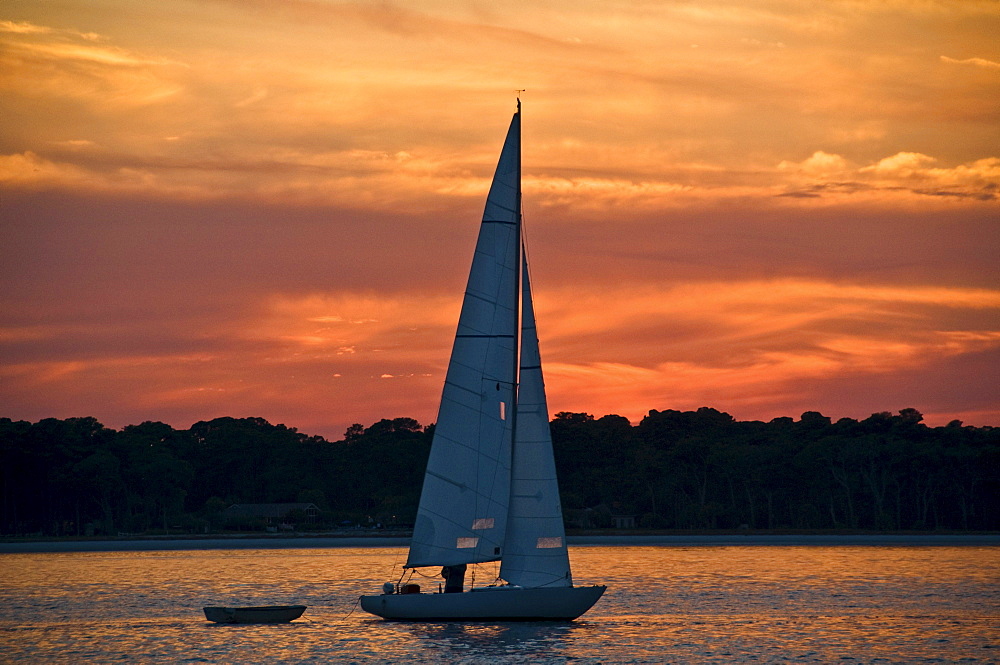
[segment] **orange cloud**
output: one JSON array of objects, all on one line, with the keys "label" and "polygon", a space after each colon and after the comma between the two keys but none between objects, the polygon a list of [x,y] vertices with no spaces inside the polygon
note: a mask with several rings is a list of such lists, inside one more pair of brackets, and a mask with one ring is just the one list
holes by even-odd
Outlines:
[{"label": "orange cloud", "polygon": [[778,166],[778,171],[790,174],[786,195],[847,198],[870,197],[873,193],[882,198],[911,199],[932,196],[944,196],[993,201],[1000,186],[1000,158],[985,158],[947,168],[933,166],[939,161],[931,156],[914,152],[900,152],[863,167],[854,166],[841,156],[818,151],[801,163],[782,161]]},{"label": "orange cloud", "polygon": [[[943,358],[1000,349],[1000,330],[995,329],[996,314],[1000,309],[1000,291],[981,289],[905,288],[794,281],[698,283],[658,292],[615,292],[595,294],[591,300],[578,294],[549,294],[539,299],[538,317],[554,410],[581,410],[585,404],[601,404],[604,411],[636,418],[651,404],[679,404],[688,407],[707,404],[748,405],[770,401],[790,385],[804,381],[820,382],[840,376],[893,373],[901,367],[916,368]],[[981,325],[993,324],[995,328],[954,329],[969,310],[982,312]],[[611,358],[643,357],[642,365],[614,362]],[[584,314],[600,310],[601,317]]]},{"label": "orange cloud", "polygon": [[946,63],[964,65],[970,65],[990,69],[1000,69],[1000,62],[998,62],[976,57],[964,59],[956,59],[945,56],[941,56],[941,60]]},{"label": "orange cloud", "polygon": [[880,411],[888,394],[923,397],[936,413],[990,413],[994,390],[977,382],[983,367],[996,368],[995,222],[1000,174],[995,4],[974,1],[873,3],[776,0],[609,4],[595,0],[493,6],[449,1],[413,6],[292,0],[142,5],[143,24],[120,20],[133,0],[110,5],[72,1],[22,4],[16,20],[0,21],[0,179],[5,288],[0,291],[0,347],[4,401],[18,412],[45,415],[111,414],[117,425],[143,420],[257,414],[335,436],[348,423],[405,415],[432,420],[477,219],[517,89],[524,89],[524,194],[532,250],[538,252],[538,309],[553,408],[640,414],[639,409],[737,405],[753,415],[842,403],[846,393]]},{"label": "orange cloud", "polygon": [[792,170],[815,176],[825,176],[841,174],[848,170],[848,163],[842,156],[821,151],[814,152],[809,158],[798,164],[783,160],[778,166],[778,170]]},{"label": "orange cloud", "polygon": [[[648,408],[693,408],[711,404],[752,415],[790,396],[790,386],[807,382],[818,385],[837,377],[890,375],[901,367],[915,369],[942,360],[1000,348],[1000,331],[986,326],[1000,308],[1000,292],[994,290],[847,285],[787,280],[774,282],[696,283],[659,291],[609,290],[588,295],[538,291],[536,303],[551,409],[620,414],[637,421]],[[303,297],[273,296],[241,317],[199,332],[209,343],[199,350],[187,344],[155,354],[153,345],[141,345],[131,353],[112,347],[100,356],[7,361],[2,372],[7,386],[18,385],[20,395],[56,394],[64,416],[96,396],[124,412],[139,410],[155,418],[206,418],[233,413],[252,413],[336,437],[348,423],[407,413],[426,423],[433,420],[457,314],[456,296],[313,295]],[[0,336],[7,343],[38,345],[113,334],[96,327],[6,328]]]},{"label": "orange cloud", "polygon": [[[425,12],[397,7],[303,2],[259,4],[247,15],[243,3],[216,4],[190,15],[200,26],[176,44],[166,39],[168,17],[153,12],[141,50],[110,16],[91,15],[100,33],[48,27],[42,10],[35,21],[0,24],[5,50],[0,84],[16,108],[44,98],[56,112],[38,119],[34,135],[8,155],[27,154],[89,174],[60,181],[69,188],[98,184],[109,190],[138,188],[167,197],[260,199],[297,205],[348,204],[366,207],[435,206],[428,197],[481,197],[495,156],[495,133],[486,132],[480,118],[496,116],[496,91],[512,89],[511,71],[538,101],[527,117],[526,190],[542,206],[606,210],[626,206],[649,211],[695,200],[784,198],[781,205],[811,205],[810,199],[908,197],[988,198],[996,176],[971,177],[991,155],[943,155],[955,142],[941,140],[940,170],[961,173],[963,181],[944,188],[895,189],[896,182],[869,182],[892,173],[863,166],[878,161],[842,156],[874,143],[891,144],[900,119],[871,111],[872,104],[894,109],[895,77],[911,81],[911,95],[941,96],[910,72],[916,63],[889,60],[871,44],[852,42],[859,28],[886,18],[880,9],[833,4],[808,11],[778,0],[739,8],[723,3],[619,8],[611,18],[598,3],[584,3],[568,13],[553,6],[498,14],[445,3]],[[929,29],[939,12],[924,6],[903,4],[894,19],[914,31]],[[979,107],[988,116],[989,94],[984,90],[960,95],[963,108]],[[836,146],[796,163],[788,158],[804,144]],[[959,2],[951,11],[975,16],[983,7]],[[338,30],[302,30],[323,19]],[[251,30],[263,49],[241,40],[242,31]],[[87,140],[91,150],[52,150]],[[239,4],[240,23],[217,19],[232,15]],[[898,145],[897,154],[916,154],[908,145]],[[946,176],[924,168],[920,177]],[[903,114],[920,105],[898,104]],[[843,49],[861,55],[844,61]],[[86,111],[66,105],[85,101]],[[550,26],[528,31],[522,25]]]},{"label": "orange cloud", "polygon": [[0,90],[16,98],[68,99],[89,104],[106,111],[160,103],[178,93],[182,87],[164,74],[182,65],[178,61],[162,57],[141,55],[127,49],[104,43],[106,39],[100,35],[36,25],[26,22],[14,23],[8,21],[0,24]]}]

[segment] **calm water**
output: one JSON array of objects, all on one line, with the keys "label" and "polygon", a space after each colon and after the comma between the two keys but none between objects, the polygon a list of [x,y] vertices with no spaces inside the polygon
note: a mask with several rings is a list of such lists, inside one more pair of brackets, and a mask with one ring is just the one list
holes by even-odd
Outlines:
[{"label": "calm water", "polygon": [[[353,609],[360,593],[375,593],[405,556],[403,548],[357,548],[0,554],[0,659],[4,662],[168,662],[172,663],[293,662],[394,662],[751,663],[796,662],[847,663],[1000,662],[1000,547],[734,547],[590,546],[570,550],[577,584],[606,583],[610,590],[589,613],[574,623],[414,624],[385,622]],[[203,619],[203,604],[308,604],[304,618],[288,625],[218,626]],[[492,563],[479,574],[480,581],[493,574]]]}]

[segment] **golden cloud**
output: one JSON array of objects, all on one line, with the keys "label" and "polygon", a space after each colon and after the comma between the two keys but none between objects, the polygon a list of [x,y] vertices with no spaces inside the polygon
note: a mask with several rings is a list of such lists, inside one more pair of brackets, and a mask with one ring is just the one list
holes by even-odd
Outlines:
[{"label": "golden cloud", "polygon": [[797,171],[812,176],[825,176],[841,174],[848,170],[848,163],[842,156],[821,151],[814,152],[814,154],[799,164],[783,160],[778,166],[779,171]]},{"label": "golden cloud", "polygon": [[[855,164],[834,150],[816,150],[801,162],[779,158],[803,142],[834,136],[836,144],[892,143],[893,122],[869,110],[873,97],[896,88],[881,72],[908,78],[908,65],[858,43],[861,60],[840,58],[841,41],[882,13],[836,3],[815,11],[789,11],[789,3],[638,6],[615,13],[612,30],[600,4],[587,2],[571,15],[553,8],[537,8],[531,25],[552,24],[546,30],[516,30],[500,15],[467,11],[447,3],[429,11],[299,1],[280,6],[262,2],[243,24],[214,24],[185,37],[186,51],[160,39],[148,39],[141,49],[122,46],[126,37],[54,28],[34,22],[1,22],[0,86],[16,106],[47,99],[58,112],[45,117],[17,151],[72,170],[39,170],[50,187],[137,191],[178,198],[243,198],[304,205],[334,204],[388,210],[402,206],[434,207],[434,198],[479,197],[487,188],[504,114],[497,115],[497,132],[485,134],[482,119],[498,90],[509,90],[512,69],[538,97],[525,162],[525,189],[537,205],[603,211],[628,208],[647,212],[682,202],[756,199],[760,204],[809,205],[817,201],[936,198],[939,206],[960,198],[990,200],[997,181],[987,156],[974,161],[929,156],[910,170],[923,184],[901,186],[904,149],[877,162]],[[903,2],[897,21],[923,26],[936,12]],[[301,22],[315,23],[324,16],[352,29],[303,31]],[[266,43],[266,56],[239,39],[241,25]],[[493,46],[520,43],[509,60],[497,61]],[[233,7],[222,3],[210,11],[228,16]],[[6,184],[37,183],[39,178],[18,177]],[[865,76],[863,90],[855,91],[858,74]],[[779,167],[761,165],[772,154]]]},{"label": "golden cloud", "polygon": [[937,167],[938,159],[922,153],[903,151],[866,166],[853,165],[840,155],[818,151],[800,163],[782,161],[778,166],[778,171],[790,174],[786,195],[850,198],[870,196],[874,193],[881,197],[907,198],[933,196],[946,196],[993,201],[1000,186],[1000,158],[990,157],[951,167]]},{"label": "golden cloud", "polygon": [[89,32],[85,33],[74,30],[62,29],[57,29],[47,26],[37,25],[27,21],[18,22],[6,20],[0,20],[0,32],[24,35],[63,35],[90,41],[100,41],[106,39],[97,33]]},{"label": "golden cloud", "polygon": [[968,65],[990,69],[1000,69],[1000,63],[982,58],[975,57],[964,59],[956,59],[945,56],[941,56],[941,60],[946,63],[964,65]]},{"label": "golden cloud", "polygon": [[0,25],[0,89],[18,97],[35,98],[75,99],[108,111],[157,103],[177,94],[183,87],[163,75],[164,69],[183,67],[182,63],[172,59],[141,55],[126,49],[103,43],[106,39],[99,35],[24,23],[15,24],[8,21]]},{"label": "golden cloud", "polygon": [[53,183],[67,187],[77,186],[88,179],[88,174],[81,169],[69,164],[57,164],[42,158],[33,152],[29,151],[22,154],[0,155],[0,182],[8,186],[30,186],[42,183]]}]

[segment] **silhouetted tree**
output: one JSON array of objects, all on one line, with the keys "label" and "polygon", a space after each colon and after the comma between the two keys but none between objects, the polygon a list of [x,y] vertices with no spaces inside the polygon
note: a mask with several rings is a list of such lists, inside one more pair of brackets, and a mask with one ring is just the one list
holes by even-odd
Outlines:
[{"label": "silhouetted tree", "polygon": [[[937,428],[927,427],[917,409],[875,413],[863,420],[832,420],[814,411],[764,422],[739,422],[726,413],[705,407],[695,411],[653,410],[634,427],[622,416],[557,412],[551,426],[564,509],[575,514],[587,511],[596,526],[611,526],[615,515],[634,515],[642,527],[689,529],[737,528],[994,530],[1000,528],[1000,428],[964,426],[959,420]],[[33,423],[2,418],[0,422],[0,534],[98,535],[151,530],[220,528],[222,511],[232,503],[314,502],[321,510],[320,519],[309,524],[372,523],[412,524],[434,428],[409,418],[382,419],[368,427],[353,424],[338,443],[257,418],[216,418],[180,431],[157,421],[131,425],[116,433],[92,418],[46,419]]]}]

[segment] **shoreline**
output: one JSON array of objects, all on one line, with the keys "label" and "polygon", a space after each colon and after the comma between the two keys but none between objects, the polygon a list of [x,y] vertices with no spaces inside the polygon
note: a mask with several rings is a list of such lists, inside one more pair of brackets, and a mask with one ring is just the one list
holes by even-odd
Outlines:
[{"label": "shoreline", "polygon": [[[281,536],[158,536],[112,539],[12,540],[0,541],[0,554],[33,553],[110,552],[204,550],[277,549],[303,549],[357,547],[408,547],[410,538],[408,534],[386,535],[361,535],[329,534],[312,536],[299,535]],[[792,534],[730,533],[726,534],[583,534],[567,536],[568,546],[651,546],[674,547],[793,546],[857,547],[862,546],[901,547],[956,546],[1000,547],[1000,534]]]}]

